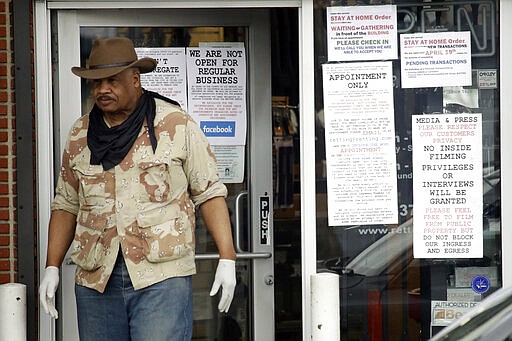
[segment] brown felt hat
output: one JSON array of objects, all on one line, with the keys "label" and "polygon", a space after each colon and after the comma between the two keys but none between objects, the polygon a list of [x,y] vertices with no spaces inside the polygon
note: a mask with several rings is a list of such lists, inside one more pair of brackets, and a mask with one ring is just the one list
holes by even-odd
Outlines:
[{"label": "brown felt hat", "polygon": [[72,67],[71,71],[76,75],[82,78],[89,79],[103,79],[117,74],[129,68],[134,67],[138,68],[141,73],[147,73],[153,71],[158,63],[155,59],[147,57],[139,59],[138,58],[131,40],[123,37],[115,37],[117,38],[99,39],[94,41],[87,64],[85,68],[77,67]]}]

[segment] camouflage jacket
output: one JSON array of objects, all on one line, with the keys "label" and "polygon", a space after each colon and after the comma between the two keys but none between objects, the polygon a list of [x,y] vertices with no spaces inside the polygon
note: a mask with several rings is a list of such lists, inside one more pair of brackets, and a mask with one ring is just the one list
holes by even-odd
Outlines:
[{"label": "camouflage jacket", "polygon": [[228,194],[226,188],[219,180],[215,158],[203,133],[195,122],[178,107],[156,99],[155,134],[159,143],[154,154],[152,149],[147,128],[143,126],[133,146],[123,161],[112,169],[104,171],[101,165],[90,165],[90,151],[87,145],[88,114],[77,120],[70,131],[62,159],[62,165],[51,210],[65,210],[77,216],[75,234],[71,249],[72,260],[77,264],[76,283],[103,292],[114,266],[119,248],[121,248],[134,288],[139,289],[171,277],[195,274],[194,249],[195,207],[208,199]]}]

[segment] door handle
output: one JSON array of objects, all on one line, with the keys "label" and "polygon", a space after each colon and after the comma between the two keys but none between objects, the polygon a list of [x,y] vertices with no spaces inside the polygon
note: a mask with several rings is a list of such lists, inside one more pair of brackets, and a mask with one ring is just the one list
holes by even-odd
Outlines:
[{"label": "door handle", "polygon": [[245,253],[245,252],[242,248],[241,244],[242,228],[242,224],[243,226],[241,219],[242,216],[241,211],[241,202],[243,197],[247,197],[248,196],[248,192],[246,191],[242,191],[236,196],[235,200],[235,204],[234,235],[234,241],[235,251],[238,253]]},{"label": "door handle", "polygon": [[[236,253],[236,258],[239,259],[264,259],[269,258],[273,255],[269,252],[260,252],[254,253],[246,252],[242,252],[240,253]],[[219,259],[219,254],[217,253],[207,253],[203,254],[195,254],[195,259],[198,260],[214,260]],[[66,257],[64,263],[64,265],[75,265],[75,264],[70,257]]]},{"label": "door handle", "polygon": [[[269,252],[257,252],[253,253],[249,252],[242,252],[240,253],[236,253],[237,260],[238,259],[264,259],[271,258],[272,254]],[[204,254],[196,254],[195,257],[196,260],[214,260],[219,259],[219,254],[215,253],[208,253]]]},{"label": "door handle", "polygon": [[[241,244],[242,229],[241,212],[241,202],[243,197],[248,197],[248,191],[242,191],[235,197],[235,208],[234,231],[234,243],[236,254],[237,259],[264,259],[272,257],[272,253],[268,252],[252,252],[243,250]],[[209,253],[205,254],[196,254],[195,257],[196,260],[214,260],[219,258],[219,254],[213,253]]]}]

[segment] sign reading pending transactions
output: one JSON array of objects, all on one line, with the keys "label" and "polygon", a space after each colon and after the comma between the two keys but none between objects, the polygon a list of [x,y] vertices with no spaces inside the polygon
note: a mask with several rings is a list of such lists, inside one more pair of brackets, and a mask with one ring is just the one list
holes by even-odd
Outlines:
[{"label": "sign reading pending transactions", "polygon": [[413,184],[414,210],[413,251],[415,258],[481,258],[483,254],[482,199],[483,184],[482,175],[482,114],[459,114],[412,115],[413,155],[413,167],[414,171]]},{"label": "sign reading pending transactions", "polygon": [[471,43],[471,38],[469,30],[462,32],[440,32],[424,33],[400,34],[401,60],[401,82],[402,88],[440,87],[449,86],[467,86],[472,84]]}]

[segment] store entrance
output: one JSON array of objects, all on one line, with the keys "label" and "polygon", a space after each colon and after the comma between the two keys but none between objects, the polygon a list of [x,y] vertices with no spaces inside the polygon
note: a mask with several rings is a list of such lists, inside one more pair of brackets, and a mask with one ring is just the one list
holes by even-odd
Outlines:
[{"label": "store entrance", "polygon": [[[87,84],[71,74],[70,67],[85,64],[93,39],[125,35],[133,40],[138,53],[164,60],[183,61],[189,73],[195,66],[188,53],[191,48],[200,51],[216,49],[238,57],[236,73],[243,84],[236,90],[227,86],[193,88],[190,83],[200,81],[185,74],[172,75],[164,73],[141,80],[144,87],[173,97],[190,112],[200,107],[213,112],[225,105],[240,109],[237,123],[245,128],[245,133],[235,142],[210,142],[218,160],[220,176],[229,188],[228,200],[237,255],[237,286],[234,299],[228,315],[218,314],[215,299],[208,296],[218,257],[214,244],[199,215],[196,230],[196,261],[198,274],[193,277],[194,299],[194,340],[251,340],[294,339],[301,334],[300,247],[300,219],[298,171],[298,117],[297,10],[237,9],[157,10],[141,9],[140,10],[58,10],[54,59],[58,61],[55,87],[57,124],[55,166],[58,170],[60,154],[70,126],[80,115],[88,112],[92,104]],[[62,268],[62,286],[59,301],[58,340],[78,340],[73,284],[75,267],[68,256]],[[278,42],[281,27],[288,30]],[[206,90],[215,95],[209,101],[205,96]],[[274,264],[280,269],[279,274],[274,274]],[[238,98],[232,91],[240,91]]]}]

